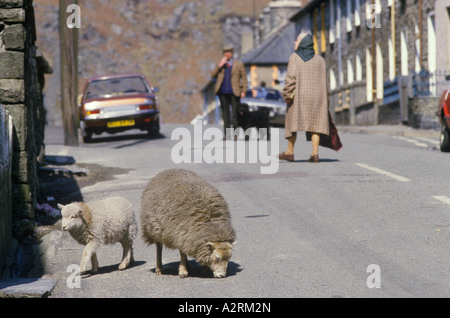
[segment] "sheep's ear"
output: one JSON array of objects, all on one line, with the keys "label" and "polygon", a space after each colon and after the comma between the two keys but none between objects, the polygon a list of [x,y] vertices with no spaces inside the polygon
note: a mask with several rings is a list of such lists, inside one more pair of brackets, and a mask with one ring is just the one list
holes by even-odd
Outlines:
[{"label": "sheep's ear", "polygon": [[77,204],[78,208],[77,214],[80,215],[81,215],[85,212],[84,211],[81,205],[79,204]]},{"label": "sheep's ear", "polygon": [[215,248],[215,244],[212,242],[207,242],[207,244],[206,242],[207,246],[209,246],[211,250],[214,250]]},{"label": "sheep's ear", "polygon": [[57,205],[60,210],[62,210],[64,207],[64,205],[58,203]]}]

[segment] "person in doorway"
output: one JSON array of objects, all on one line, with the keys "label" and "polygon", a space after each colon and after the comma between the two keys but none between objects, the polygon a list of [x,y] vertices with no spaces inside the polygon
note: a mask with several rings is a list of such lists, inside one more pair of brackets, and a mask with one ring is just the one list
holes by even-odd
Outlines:
[{"label": "person in doorway", "polygon": [[294,147],[297,136],[297,131],[305,131],[311,140],[313,149],[309,162],[319,163],[319,157],[318,150],[321,136],[328,136],[330,132],[328,112],[328,94],[325,61],[320,55],[316,55],[313,46],[313,40],[310,34],[300,33],[295,42],[295,51],[290,57],[288,64],[283,95],[288,107],[285,122],[285,136],[288,141],[288,150],[278,155],[279,159],[283,160],[294,161]]},{"label": "person in doorway", "polygon": [[260,88],[258,89],[257,98],[260,98],[265,99],[267,95],[266,83],[263,81],[262,83],[261,81]]},{"label": "person in doorway", "polygon": [[[229,46],[223,47],[223,57],[214,71],[212,77],[217,79],[215,86],[215,94],[219,96],[221,106],[223,122],[224,122],[224,139],[227,139],[227,128],[231,128],[231,123],[234,129],[238,129],[236,110],[240,102],[240,98],[245,97],[247,89],[247,77],[244,65],[241,61],[233,58],[233,47]],[[235,134],[234,138],[236,141],[237,137]]]},{"label": "person in doorway", "polygon": [[281,93],[282,93],[283,89],[284,88],[280,85],[280,81],[277,79],[274,80],[274,84],[273,88]]}]

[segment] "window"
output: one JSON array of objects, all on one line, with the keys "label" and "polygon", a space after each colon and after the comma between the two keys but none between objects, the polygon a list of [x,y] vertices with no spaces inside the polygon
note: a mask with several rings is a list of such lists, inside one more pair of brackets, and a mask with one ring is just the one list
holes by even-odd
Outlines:
[{"label": "window", "polygon": [[350,84],[354,82],[354,74],[353,67],[352,63],[350,59],[347,59],[347,78],[348,84]]},{"label": "window", "polygon": [[361,22],[360,11],[360,0],[355,0],[355,8],[354,12],[355,18],[355,26],[360,26]]},{"label": "window", "polygon": [[356,67],[356,81],[361,81],[362,79],[362,65],[360,55],[356,55],[356,63],[355,61]]},{"label": "window", "polygon": [[351,21],[352,9],[351,11],[352,2],[351,0],[347,0],[346,3],[346,28],[347,32],[351,32],[352,30],[352,25]]},{"label": "window", "polygon": [[321,8],[321,31],[320,35],[321,41],[321,51],[322,53],[326,52],[326,45],[325,26],[325,3],[322,3]]},{"label": "window", "polygon": [[336,78],[334,70],[331,67],[330,70],[330,90],[335,90],[337,86]]},{"label": "window", "polygon": [[420,60],[420,48],[421,44],[420,43],[419,28],[416,22],[415,27],[415,72],[418,73],[419,73],[421,69]]},{"label": "window", "polygon": [[403,76],[407,76],[409,72],[408,69],[408,50],[406,38],[405,33],[403,30],[401,33],[401,75]]},{"label": "window", "polygon": [[377,43],[376,48],[376,95],[377,99],[383,99],[384,89],[383,84],[384,86],[384,82],[383,61],[383,57],[380,43]]},{"label": "window", "polygon": [[389,37],[388,44],[389,62],[389,80],[394,80],[396,75],[395,72],[395,62],[394,49],[393,42],[391,37]]},{"label": "window", "polygon": [[318,26],[317,28],[318,22],[317,23],[318,13],[318,9],[315,9],[313,13],[313,22],[312,20],[313,26],[313,38],[314,50],[317,55],[319,53],[318,40],[317,36],[318,32]]},{"label": "window", "polygon": [[370,50],[368,47],[366,50],[366,92],[367,100],[368,102],[373,101],[373,79],[372,74],[373,76],[372,69],[372,59],[371,55]]},{"label": "window", "polygon": [[437,68],[436,51],[437,46],[436,37],[435,21],[435,17],[434,13],[429,15],[427,20],[428,37],[428,69],[431,74],[430,81],[430,91],[433,96],[436,95],[436,72]]},{"label": "window", "polygon": [[329,20],[330,26],[329,35],[329,39],[330,43],[335,43],[335,9],[334,0],[330,0],[329,5]]}]

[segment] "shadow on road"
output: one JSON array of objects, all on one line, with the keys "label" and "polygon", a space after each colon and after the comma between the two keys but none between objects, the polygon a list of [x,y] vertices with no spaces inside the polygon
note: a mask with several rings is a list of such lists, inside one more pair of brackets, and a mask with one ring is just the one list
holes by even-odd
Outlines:
[{"label": "shadow on road", "polygon": [[[213,274],[209,268],[205,269],[201,266],[194,260],[189,260],[189,269],[188,267],[189,277],[202,278],[214,278]],[[178,268],[181,262],[172,262],[163,265],[162,275],[178,276]],[[240,265],[234,262],[230,261],[227,268],[227,277],[235,275],[243,270]],[[155,273],[155,268],[151,268],[151,272]]]},{"label": "shadow on road", "polygon": [[[89,270],[86,275],[83,276],[83,278],[88,278],[92,276],[95,276],[104,274],[108,274],[119,270],[118,268],[120,263],[118,263],[114,265],[100,266],[99,265],[98,272],[99,273],[94,274]],[[146,264],[146,262],[144,261],[134,261],[133,263],[129,265],[130,266],[123,271],[125,271],[130,269],[136,267]]]},{"label": "shadow on road", "polygon": [[160,133],[155,136],[150,136],[147,134],[142,134],[133,133],[135,134],[130,134],[108,135],[101,135],[97,137],[93,137],[89,142],[85,143],[85,145],[93,145],[103,143],[122,141],[135,140],[132,143],[115,147],[117,149],[123,148],[135,145],[137,144],[149,142],[153,140],[162,139],[166,137]]}]

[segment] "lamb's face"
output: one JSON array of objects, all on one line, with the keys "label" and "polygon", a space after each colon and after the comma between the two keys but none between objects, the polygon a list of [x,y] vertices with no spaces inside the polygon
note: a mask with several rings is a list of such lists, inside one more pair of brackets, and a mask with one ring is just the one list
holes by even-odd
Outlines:
[{"label": "lamb's face", "polygon": [[228,263],[232,255],[232,249],[233,245],[228,242],[210,242],[206,244],[208,244],[211,250],[211,254],[209,258],[207,266],[213,271],[214,277],[218,278],[222,278],[226,276],[227,268]]},{"label": "lamb's face", "polygon": [[83,211],[79,205],[75,203],[74,203],[64,206],[58,203],[58,207],[61,209],[62,221],[62,230],[67,231],[80,227],[84,224],[83,223],[80,217]]}]

